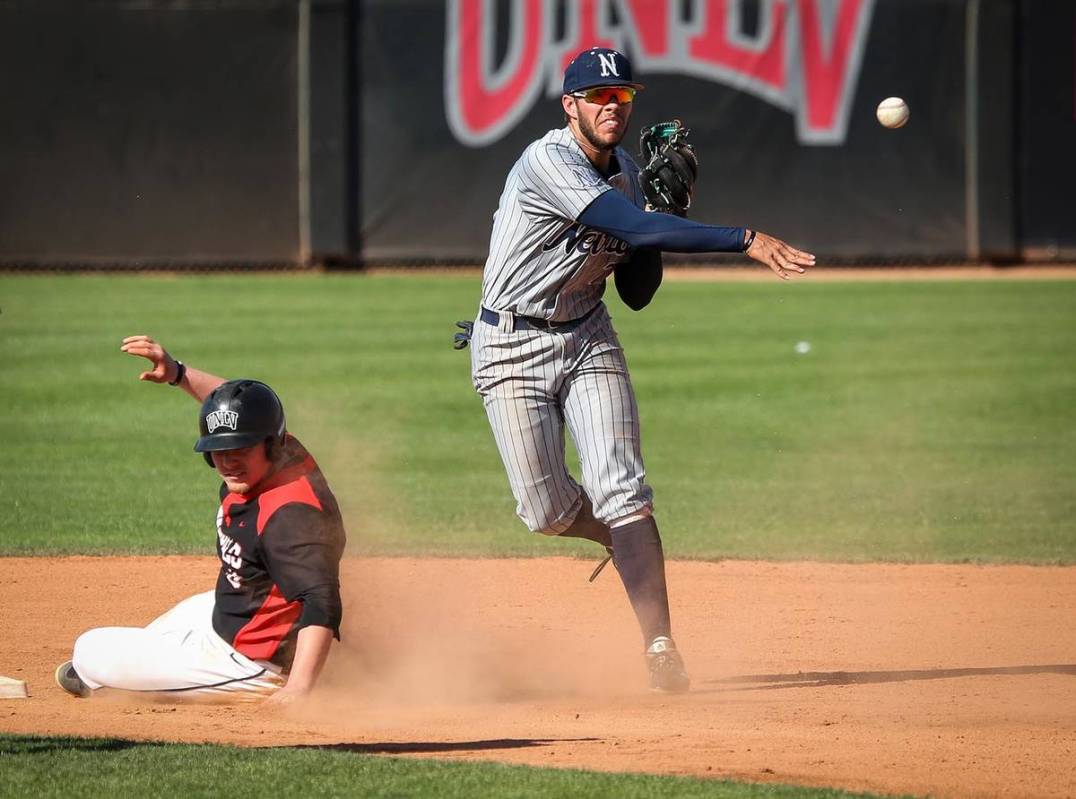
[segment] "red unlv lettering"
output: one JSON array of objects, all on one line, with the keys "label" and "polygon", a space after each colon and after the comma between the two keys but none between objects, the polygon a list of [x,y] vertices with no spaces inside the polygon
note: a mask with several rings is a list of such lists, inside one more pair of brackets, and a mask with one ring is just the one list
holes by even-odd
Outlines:
[{"label": "red unlv lettering", "polygon": [[[680,74],[719,83],[753,95],[795,115],[798,140],[805,144],[826,145],[843,143],[875,0],[758,0],[758,25],[750,36],[743,32],[741,0],[689,0],[687,20],[681,17],[679,0],[566,0],[564,37],[553,41],[555,0],[520,0],[507,6],[508,49],[500,64],[493,64],[497,4],[489,0],[448,0],[444,82],[446,114],[452,132],[462,144],[479,147],[502,138],[542,96],[558,97],[564,66],[578,52],[593,45],[619,48],[630,56],[638,73]],[[617,14],[615,23],[609,11],[614,4]]]}]

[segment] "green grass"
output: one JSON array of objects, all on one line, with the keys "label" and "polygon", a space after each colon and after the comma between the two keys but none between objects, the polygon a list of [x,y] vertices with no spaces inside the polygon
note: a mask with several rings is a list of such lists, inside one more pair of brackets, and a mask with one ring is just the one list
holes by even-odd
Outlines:
[{"label": "green grass", "polygon": [[796,799],[868,796],[837,791],[674,777],[610,774],[481,763],[460,763],[373,756],[337,749],[305,748],[248,749],[227,746],[150,744],[124,740],[0,735],[0,797],[28,797],[67,799],[102,796],[189,796],[329,796],[465,798],[554,797],[617,797],[621,799],[651,799],[656,796],[709,799]]},{"label": "green grass", "polygon": [[[791,283],[668,283],[650,308],[636,315],[610,299],[641,404],[645,455],[668,553],[675,557],[811,558],[843,560],[1076,562],[1076,281]],[[196,405],[178,390],[136,382],[141,362],[117,351],[122,336],[143,331],[155,335],[180,358],[221,375],[262,377],[283,394],[291,428],[316,454],[341,500],[355,552],[451,554],[592,554],[592,546],[528,535],[519,522],[480,402],[470,386],[468,355],[450,349],[454,321],[475,312],[479,280],[467,277],[250,275],[200,276],[6,276],[0,276],[0,436],[0,553],[211,552],[217,480],[191,449],[196,433]],[[809,354],[796,354],[798,341],[811,342]]]}]

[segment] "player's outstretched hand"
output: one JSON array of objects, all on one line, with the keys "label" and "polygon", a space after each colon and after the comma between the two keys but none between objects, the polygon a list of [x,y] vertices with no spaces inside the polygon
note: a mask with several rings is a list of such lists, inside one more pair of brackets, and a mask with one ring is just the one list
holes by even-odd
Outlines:
[{"label": "player's outstretched hand", "polygon": [[141,373],[139,380],[164,384],[174,380],[178,372],[178,365],[174,358],[157,342],[148,335],[136,335],[124,338],[120,350],[129,354],[146,358],[151,362],[152,368]]},{"label": "player's outstretched hand", "polygon": [[808,267],[815,265],[815,255],[797,249],[774,237],[756,230],[754,239],[746,251],[748,256],[765,265],[779,277],[786,280],[790,277],[789,272],[803,274]]},{"label": "player's outstretched hand", "polygon": [[309,694],[309,690],[297,688],[289,690],[289,686],[285,685],[267,698],[264,704],[275,709],[281,709],[295,704],[302,701]]}]

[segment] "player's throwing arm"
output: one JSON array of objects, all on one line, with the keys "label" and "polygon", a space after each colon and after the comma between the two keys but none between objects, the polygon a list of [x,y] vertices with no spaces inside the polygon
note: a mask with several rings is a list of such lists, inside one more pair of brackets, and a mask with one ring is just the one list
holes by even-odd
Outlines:
[{"label": "player's throwing arm", "polygon": [[706,225],[668,213],[646,212],[629,202],[617,192],[606,191],[592,201],[579,216],[579,221],[587,226],[615,236],[635,248],[650,248],[667,252],[695,253],[718,252],[731,253],[742,252],[771,269],[779,278],[788,279],[793,273],[801,274],[816,263],[815,256],[766,233],[747,228]]},{"label": "player's throwing arm", "polygon": [[[640,137],[640,153],[647,163],[639,172],[639,181],[646,198],[646,210],[685,218],[690,207],[698,174],[698,159],[694,146],[689,141],[690,132],[679,119],[652,125],[643,130]],[[802,273],[816,261],[813,255],[795,248],[772,236],[750,229],[743,229],[742,250],[750,257],[764,264],[782,279],[789,279],[789,272]],[[617,285],[622,298],[633,309],[639,309],[622,290],[622,270],[617,269]],[[639,282],[638,272],[645,268],[634,256],[626,271],[637,274],[633,281]],[[677,243],[673,232],[664,249],[675,250]],[[726,242],[717,239],[711,244],[722,249]],[[623,224],[630,229],[632,212],[628,210],[629,220]],[[734,245],[739,239],[734,236],[729,243]],[[657,289],[656,283],[651,289],[651,293]]]}]

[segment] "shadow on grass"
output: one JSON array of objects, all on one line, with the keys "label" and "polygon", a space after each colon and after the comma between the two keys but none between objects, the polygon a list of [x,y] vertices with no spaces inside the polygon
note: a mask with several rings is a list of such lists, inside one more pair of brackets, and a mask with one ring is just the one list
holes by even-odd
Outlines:
[{"label": "shadow on grass", "polygon": [[21,735],[5,735],[0,738],[0,754],[46,754],[57,751],[115,752],[138,747],[160,745],[153,742],[137,741],[121,739],[98,739],[67,737],[48,737]]},{"label": "shadow on grass", "polygon": [[710,692],[732,691],[770,690],[789,688],[803,688],[916,681],[978,676],[1053,674],[1076,676],[1076,664],[1048,665],[1001,667],[849,672],[845,671],[825,672],[802,672],[783,674],[744,675],[706,681],[706,684],[732,685],[749,684],[744,687],[715,688]]},{"label": "shadow on grass", "polygon": [[308,750],[344,751],[359,754],[394,754],[425,753],[517,749],[545,746],[560,743],[599,741],[599,738],[589,737],[585,738],[551,739],[500,739],[464,741],[394,742],[344,743],[317,745],[296,745],[288,747],[266,747]]},{"label": "shadow on grass", "polygon": [[[547,746],[560,743],[601,741],[595,737],[578,738],[530,739],[497,739],[466,741],[420,741],[318,744],[283,746],[252,747],[259,750],[315,750],[348,752],[358,754],[413,754],[516,749]],[[168,743],[119,739],[97,739],[73,737],[45,737],[33,735],[6,735],[0,735],[0,754],[46,754],[58,751],[115,752],[141,747],[168,747]]]}]

